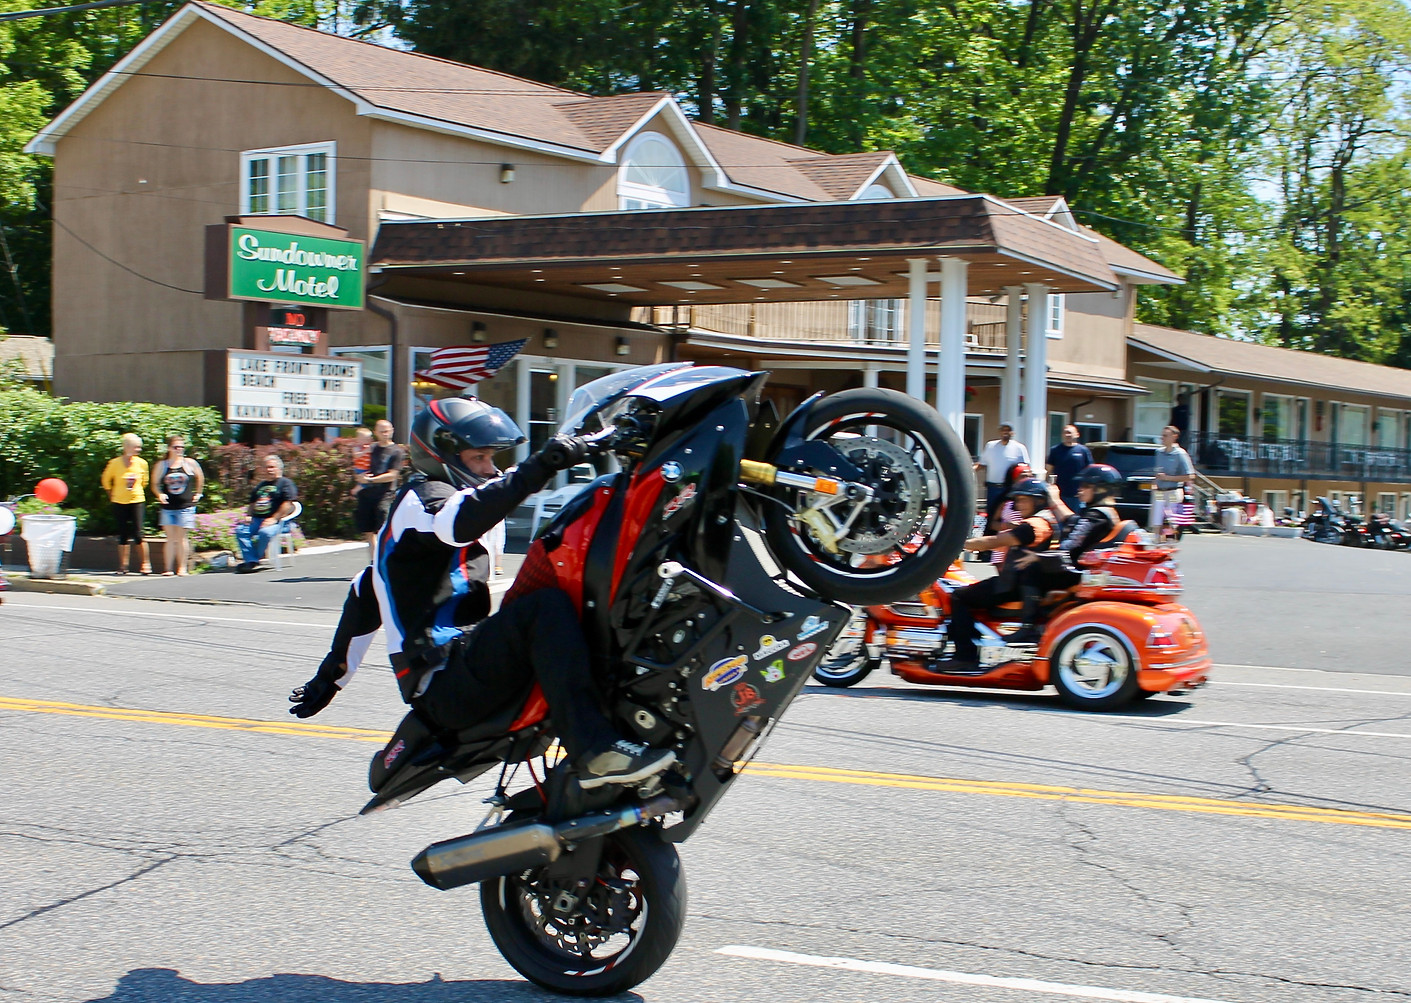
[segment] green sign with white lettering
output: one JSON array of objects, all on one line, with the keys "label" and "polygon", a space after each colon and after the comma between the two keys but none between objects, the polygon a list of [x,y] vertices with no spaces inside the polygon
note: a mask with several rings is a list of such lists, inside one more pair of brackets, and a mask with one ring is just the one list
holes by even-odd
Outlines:
[{"label": "green sign with white lettering", "polygon": [[315,305],[338,309],[362,309],[364,305],[364,284],[365,261],[364,244],[360,241],[303,236],[234,226],[229,229],[229,298]]}]

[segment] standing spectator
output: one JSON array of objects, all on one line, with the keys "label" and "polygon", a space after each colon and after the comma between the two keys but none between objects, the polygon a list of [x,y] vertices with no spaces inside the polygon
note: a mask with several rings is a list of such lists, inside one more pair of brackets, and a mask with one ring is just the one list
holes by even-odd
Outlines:
[{"label": "standing spectator", "polygon": [[1050,450],[1046,459],[1046,469],[1059,489],[1060,498],[1067,507],[1076,512],[1083,507],[1077,495],[1078,475],[1083,469],[1093,463],[1091,451],[1080,440],[1079,431],[1075,425],[1069,424],[1062,429],[1062,441]]},{"label": "standing spectator", "polygon": [[369,470],[374,439],[372,430],[360,426],[355,432],[352,454],[352,462],[355,485],[349,493],[356,497],[361,490],[361,482],[358,476],[365,473]]},{"label": "standing spectator", "polygon": [[357,472],[355,457],[356,505],[354,520],[357,531],[363,533],[371,554],[375,548],[376,536],[387,516],[405,458],[405,450],[393,442],[394,428],[390,420],[382,419],[375,423],[376,442],[370,449],[367,468]]},{"label": "standing spectator", "polygon": [[298,496],[297,488],[291,480],[283,476],[284,462],[276,455],[268,454],[261,463],[266,478],[256,485],[249,496],[248,516],[236,525],[234,533],[241,552],[242,562],[236,569],[237,574],[255,572],[270,542],[280,531],[280,521],[291,515]]},{"label": "standing spectator", "polygon": [[166,538],[164,575],[187,576],[189,567],[188,531],[195,528],[196,505],[202,496],[204,487],[204,474],[198,462],[186,456],[184,436],[172,434],[167,441],[167,455],[153,469],[151,487],[160,504],[159,521]]},{"label": "standing spectator", "polygon": [[126,575],[129,569],[130,545],[135,544],[139,547],[142,575],[151,575],[149,551],[144,536],[145,496],[149,475],[148,463],[138,454],[142,446],[141,438],[131,432],[122,436],[122,453],[108,462],[101,476],[101,485],[109,494],[113,516],[117,525],[119,575]]},{"label": "standing spectator", "polygon": [[1154,453],[1155,479],[1148,528],[1162,537],[1169,535],[1169,531],[1165,525],[1167,519],[1184,500],[1185,485],[1194,483],[1195,477],[1193,464],[1186,450],[1177,444],[1180,432],[1174,425],[1167,425],[1162,432],[1162,447]]},{"label": "standing spectator", "polygon": [[1029,464],[1030,460],[1027,448],[1023,444],[1013,440],[1013,430],[1010,424],[1005,423],[998,426],[998,438],[987,443],[974,469],[978,472],[981,467],[985,468],[986,505],[987,527],[992,525],[997,509],[1006,492],[1010,472],[1017,463]]}]

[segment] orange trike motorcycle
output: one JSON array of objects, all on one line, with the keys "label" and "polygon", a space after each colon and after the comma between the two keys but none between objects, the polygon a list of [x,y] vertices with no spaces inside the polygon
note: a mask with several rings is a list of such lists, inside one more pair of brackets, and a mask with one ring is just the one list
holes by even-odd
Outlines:
[{"label": "orange trike motorcycle", "polygon": [[921,684],[1035,691],[1052,684],[1065,704],[1090,711],[1113,710],[1158,693],[1196,689],[1206,682],[1211,666],[1205,637],[1194,615],[1174,599],[1181,591],[1181,575],[1174,559],[1174,548],[1133,541],[1085,555],[1081,582],[1069,589],[1046,597],[1040,643],[1010,644],[1006,638],[1020,627],[1018,602],[976,612],[978,669],[963,673],[949,670],[944,658],[951,643],[948,634],[951,593],[975,580],[959,562],[912,601],[856,608],[853,617],[813,676],[827,686],[855,686],[886,660],[892,672],[907,681]]}]

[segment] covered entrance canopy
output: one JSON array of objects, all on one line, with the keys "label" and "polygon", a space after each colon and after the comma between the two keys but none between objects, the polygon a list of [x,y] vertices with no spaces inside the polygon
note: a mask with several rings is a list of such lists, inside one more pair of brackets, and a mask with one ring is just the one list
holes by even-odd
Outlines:
[{"label": "covered entrance canopy", "polygon": [[584,213],[382,223],[368,262],[372,271],[637,306],[903,298],[910,300],[907,392],[924,399],[926,365],[924,319],[928,283],[940,283],[941,311],[936,408],[957,428],[964,422],[965,306],[967,295],[1008,295],[1011,306],[1006,388],[1018,404],[1020,299],[1028,296],[1024,421],[1030,441],[1043,441],[1046,412],[1044,298],[1047,293],[1117,290],[1119,282],[1094,238],[981,193],[934,198]]}]

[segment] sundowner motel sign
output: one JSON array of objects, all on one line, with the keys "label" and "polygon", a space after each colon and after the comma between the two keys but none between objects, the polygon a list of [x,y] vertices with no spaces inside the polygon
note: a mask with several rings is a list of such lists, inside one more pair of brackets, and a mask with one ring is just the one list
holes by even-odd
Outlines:
[{"label": "sundowner motel sign", "polygon": [[226,249],[228,269],[227,297],[231,299],[307,304],[336,309],[363,309],[364,303],[365,247],[361,241],[276,232],[243,226],[229,226]]}]

